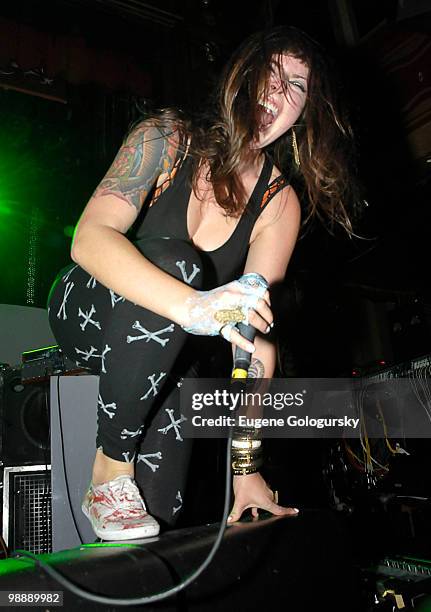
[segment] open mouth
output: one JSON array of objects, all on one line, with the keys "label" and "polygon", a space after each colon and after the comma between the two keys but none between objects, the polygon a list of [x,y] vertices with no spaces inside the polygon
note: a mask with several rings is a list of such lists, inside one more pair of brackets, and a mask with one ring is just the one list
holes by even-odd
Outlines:
[{"label": "open mouth", "polygon": [[275,105],[269,102],[262,102],[258,104],[259,124],[259,129],[266,129],[273,123],[276,118],[278,114],[278,110]]}]

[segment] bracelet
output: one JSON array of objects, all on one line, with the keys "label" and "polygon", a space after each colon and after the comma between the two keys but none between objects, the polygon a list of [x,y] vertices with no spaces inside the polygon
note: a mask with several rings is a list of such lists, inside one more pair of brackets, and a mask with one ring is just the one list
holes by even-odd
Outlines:
[{"label": "bracelet", "polygon": [[233,435],[231,455],[232,463],[232,471],[234,475],[245,475],[257,472],[263,463],[261,440],[257,439],[259,434],[259,430],[255,428],[245,428],[235,427]]},{"label": "bracelet", "polygon": [[237,449],[256,449],[260,447],[261,445],[261,440],[243,439],[233,439],[232,442],[232,448]]},{"label": "bracelet", "polygon": [[263,457],[260,443],[256,448],[250,450],[250,447],[240,448],[237,447],[232,449],[231,457],[232,459],[232,470],[234,475],[244,475],[257,472],[263,463]]},{"label": "bracelet", "polygon": [[236,460],[236,459],[232,461],[232,469],[233,475],[246,475],[254,473],[258,471],[261,466],[263,462],[262,460],[258,461],[251,460],[246,458],[242,460]]}]

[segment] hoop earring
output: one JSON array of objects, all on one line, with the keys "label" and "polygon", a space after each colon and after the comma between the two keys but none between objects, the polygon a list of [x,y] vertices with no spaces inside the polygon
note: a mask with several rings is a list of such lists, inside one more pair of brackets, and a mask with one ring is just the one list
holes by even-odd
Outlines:
[{"label": "hoop earring", "polygon": [[300,165],[300,161],[299,152],[297,141],[296,134],[293,128],[291,128],[292,134],[292,145],[293,155],[295,164],[299,169]]}]

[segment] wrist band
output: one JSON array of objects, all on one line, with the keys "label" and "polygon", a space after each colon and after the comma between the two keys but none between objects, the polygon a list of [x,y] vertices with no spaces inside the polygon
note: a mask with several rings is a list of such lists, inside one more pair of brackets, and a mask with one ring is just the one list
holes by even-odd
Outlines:
[{"label": "wrist band", "polygon": [[232,442],[232,448],[237,449],[256,449],[260,447],[261,445],[261,440],[243,439],[233,439]]},{"label": "wrist band", "polygon": [[[261,444],[261,440],[255,441],[250,440],[246,441],[237,441],[241,446],[236,446],[232,448],[231,456],[232,462],[232,470],[234,475],[245,475],[257,472],[263,463],[263,458]],[[254,443],[257,444],[254,448],[249,445]]]},{"label": "wrist band", "polygon": [[263,463],[262,444],[260,439],[258,439],[259,434],[259,430],[255,428],[245,428],[235,427],[233,435],[231,455],[232,465],[232,471],[234,475],[245,475],[257,472]]},{"label": "wrist band", "polygon": [[234,475],[245,475],[257,472],[263,463],[263,459],[261,454],[257,456],[248,453],[241,456],[232,456],[232,471]]}]

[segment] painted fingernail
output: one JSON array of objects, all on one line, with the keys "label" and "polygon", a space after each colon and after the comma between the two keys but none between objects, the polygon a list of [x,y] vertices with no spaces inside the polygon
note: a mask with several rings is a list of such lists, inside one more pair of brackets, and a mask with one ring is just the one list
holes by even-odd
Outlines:
[{"label": "painted fingernail", "polygon": [[269,333],[271,329],[271,325],[268,325],[265,331],[266,335],[267,334]]},{"label": "painted fingernail", "polygon": [[233,518],[232,515],[230,515],[227,520],[227,522],[232,522]]},{"label": "painted fingernail", "polygon": [[273,321],[270,325],[271,330],[273,328],[275,323]]},{"label": "painted fingernail", "polygon": [[248,345],[248,352],[254,353],[255,349],[255,346],[253,344],[249,344],[251,345]]},{"label": "painted fingernail", "polygon": [[299,509],[295,508],[291,508],[297,513],[299,513]]}]

